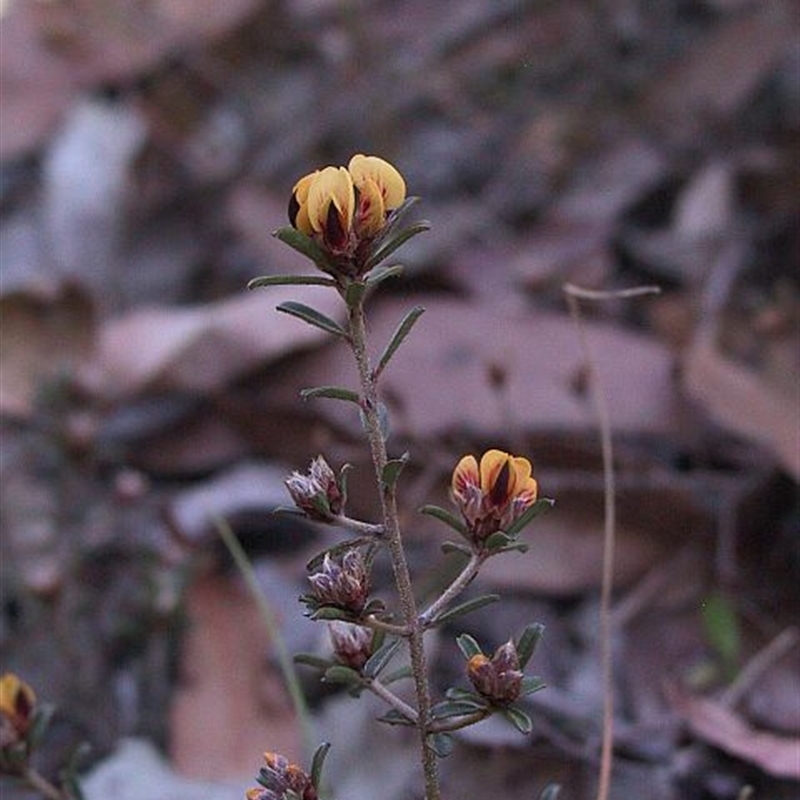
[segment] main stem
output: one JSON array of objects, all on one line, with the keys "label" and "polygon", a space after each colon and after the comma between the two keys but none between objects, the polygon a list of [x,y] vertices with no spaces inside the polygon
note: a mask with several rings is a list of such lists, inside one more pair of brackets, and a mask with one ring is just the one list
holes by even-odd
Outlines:
[{"label": "main stem", "polygon": [[364,312],[362,302],[357,302],[350,308],[349,319],[350,342],[357,364],[362,394],[363,412],[378,486],[385,529],[385,539],[390,554],[402,612],[408,634],[409,650],[417,703],[417,727],[420,738],[421,758],[424,774],[426,800],[441,800],[436,755],[428,745],[427,740],[431,719],[431,703],[423,638],[424,629],[419,619],[400,529],[394,485],[384,486],[382,478],[387,459],[386,445],[381,428],[376,382],[373,375],[367,351]]}]

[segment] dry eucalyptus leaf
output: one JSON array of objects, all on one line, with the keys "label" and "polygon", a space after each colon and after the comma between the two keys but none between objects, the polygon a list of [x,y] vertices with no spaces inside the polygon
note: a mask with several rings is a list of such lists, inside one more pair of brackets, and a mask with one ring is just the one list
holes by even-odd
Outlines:
[{"label": "dry eucalyptus leaf", "polygon": [[101,328],[97,360],[92,364],[89,380],[97,393],[108,398],[130,397],[150,388],[201,393],[213,392],[271,360],[317,343],[326,336],[323,332],[275,311],[275,306],[285,301],[298,298],[331,317],[341,316],[342,305],[334,292],[308,287],[276,287],[269,290],[254,291],[204,306],[173,308],[145,308],[110,321]]},{"label": "dry eucalyptus leaf", "polygon": [[0,412],[22,416],[30,415],[37,394],[50,382],[64,376],[70,376],[90,357],[94,349],[96,329],[92,303],[82,291],[74,286],[64,285],[49,295],[17,292],[7,294],[0,299]]},{"label": "dry eucalyptus leaf", "polygon": [[[597,421],[585,387],[585,366],[575,326],[568,315],[475,304],[420,296],[414,301],[427,309],[391,361],[382,379],[383,396],[391,415],[391,431],[423,438],[439,437],[449,433],[466,431],[488,440],[508,437],[510,425],[522,431],[595,430]],[[609,324],[587,323],[587,331],[608,395],[612,424],[616,433],[671,434],[678,429],[671,353],[653,340]],[[294,372],[294,385],[280,388],[280,401],[293,402],[300,387],[334,384],[352,387],[355,378],[350,356],[344,347],[333,347],[305,359]],[[373,352],[379,353],[412,303],[387,300],[370,314],[369,337]],[[346,404],[318,400],[315,408],[339,425],[358,425],[358,418]]]},{"label": "dry eucalyptus leaf", "polygon": [[792,397],[769,385],[750,369],[727,358],[717,350],[707,336],[701,335],[687,352],[682,381],[688,394],[703,406],[717,423],[741,436],[767,447],[794,478],[800,481],[800,441],[798,437],[798,396]]},{"label": "dry eucalyptus leaf", "polygon": [[684,693],[677,689],[670,691],[672,705],[684,718],[695,735],[704,741],[726,752],[758,767],[773,777],[800,780],[800,738],[783,736],[755,729],[732,710],[713,700]]}]

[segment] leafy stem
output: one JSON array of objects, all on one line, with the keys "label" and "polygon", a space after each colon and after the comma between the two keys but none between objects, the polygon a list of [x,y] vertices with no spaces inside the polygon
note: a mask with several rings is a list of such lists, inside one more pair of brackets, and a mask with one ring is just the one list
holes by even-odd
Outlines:
[{"label": "leafy stem", "polygon": [[408,631],[409,653],[417,703],[416,724],[420,740],[426,800],[441,800],[436,755],[427,743],[431,722],[431,703],[423,638],[424,628],[419,619],[400,529],[395,484],[384,482],[383,477],[388,458],[379,410],[377,379],[371,368],[367,348],[363,296],[349,306],[347,340],[351,347],[357,364],[361,391],[363,416],[379,491],[387,547],[389,551],[397,587],[403,620]]}]

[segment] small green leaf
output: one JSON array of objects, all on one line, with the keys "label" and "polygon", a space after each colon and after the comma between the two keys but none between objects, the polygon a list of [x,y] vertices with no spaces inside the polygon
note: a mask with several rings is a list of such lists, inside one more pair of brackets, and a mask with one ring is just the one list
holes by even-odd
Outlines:
[{"label": "small green leaf", "polygon": [[310,777],[313,785],[318,788],[321,784],[321,776],[325,760],[332,744],[328,742],[323,742],[316,750],[312,759]]},{"label": "small green leaf", "polygon": [[509,537],[513,537],[521,531],[536,517],[542,513],[551,509],[555,503],[554,499],[546,498],[541,498],[533,504],[504,531]]},{"label": "small green leaf", "polygon": [[333,386],[321,386],[317,387],[306,388],[300,391],[301,399],[306,400],[318,398],[326,398],[343,400],[360,405],[360,395],[354,391],[343,387]]},{"label": "small green leaf", "polygon": [[473,656],[482,654],[483,652],[476,640],[471,636],[469,634],[463,633],[456,638],[457,645],[466,659],[470,660]]},{"label": "small green leaf", "polygon": [[364,279],[369,289],[371,289],[375,287],[385,280],[394,277],[401,275],[404,270],[403,264],[395,264],[388,266],[376,266],[364,275]]},{"label": "small green leaf", "polygon": [[397,652],[403,641],[399,639],[394,639],[384,643],[377,651],[372,654],[363,667],[363,671],[366,676],[373,678],[377,677],[380,673],[388,664]]},{"label": "small green leaf", "polygon": [[391,489],[395,486],[400,474],[410,458],[410,454],[406,451],[400,458],[389,460],[385,465],[382,471],[381,478],[381,482],[384,489]]},{"label": "small green leaf", "polygon": [[273,232],[274,236],[298,252],[312,260],[318,268],[325,272],[332,273],[335,269],[329,258],[328,254],[312,239],[293,227],[289,226],[285,226]]},{"label": "small green leaf", "polygon": [[384,715],[378,718],[378,721],[393,725],[415,726],[415,723],[397,710],[393,708],[387,711]]},{"label": "small green leaf", "polygon": [[494,594],[489,594],[470,599],[459,604],[444,612],[431,622],[432,625],[439,625],[476,610],[499,600],[501,596]]},{"label": "small green leaf", "polygon": [[532,731],[532,721],[529,715],[517,706],[510,706],[501,710],[502,715],[521,733],[527,735]]},{"label": "small green leaf", "polygon": [[340,684],[352,686],[360,685],[362,680],[361,677],[357,671],[341,664],[337,664],[330,667],[326,670],[322,679],[324,682],[332,684]]},{"label": "small green leaf", "polygon": [[440,758],[444,758],[448,756],[453,752],[454,746],[454,742],[453,737],[446,733],[435,733],[430,735],[427,740],[428,747]]},{"label": "small green leaf", "polygon": [[516,645],[517,652],[521,669],[525,668],[544,632],[545,626],[540,623],[535,623],[526,627],[519,639]]},{"label": "small green leaf", "polygon": [[430,229],[430,223],[426,221],[419,221],[401,230],[396,234],[390,235],[378,249],[373,254],[367,262],[366,266],[368,270],[379,264],[406,242],[415,236]]},{"label": "small green leaf", "polygon": [[526,676],[522,678],[521,689],[521,695],[527,695],[532,694],[546,688],[546,682],[535,676]]},{"label": "small green leaf", "polygon": [[431,708],[431,717],[438,720],[460,716],[464,716],[480,710],[485,710],[485,704],[466,699],[461,700],[448,700],[437,703]]},{"label": "small green leaf", "polygon": [[419,509],[420,513],[433,517],[444,523],[460,534],[469,541],[470,541],[467,529],[461,520],[452,513],[436,505],[428,504]]},{"label": "small green leaf", "polygon": [[383,685],[387,686],[400,680],[404,680],[413,676],[413,672],[410,665],[405,665],[384,676],[382,680]]},{"label": "small green leaf", "polygon": [[325,670],[334,664],[330,659],[326,659],[312,654],[304,653],[298,653],[293,656],[294,663],[315,668],[316,669]]},{"label": "small green leaf", "polygon": [[457,553],[468,556],[472,556],[472,550],[465,545],[458,543],[449,541],[445,541],[441,546],[441,551],[445,554]]},{"label": "small green leaf", "polygon": [[249,281],[246,286],[248,290],[264,287],[291,285],[310,285],[327,286],[336,287],[336,282],[330,278],[326,278],[321,276],[305,275],[293,276],[295,275],[272,275],[257,277]]},{"label": "small green leaf", "polygon": [[294,301],[288,301],[277,306],[277,310],[298,318],[313,326],[343,338],[348,338],[348,334],[337,322],[318,311],[302,303]]},{"label": "small green leaf", "polygon": [[514,540],[507,534],[501,531],[490,534],[484,542],[484,547],[491,552],[497,551],[510,545],[514,544]]},{"label": "small green leaf", "polygon": [[314,620],[334,621],[338,620],[345,621],[352,621],[353,615],[345,610],[337,608],[334,606],[323,606],[316,609],[310,614],[310,618]]},{"label": "small green leaf", "polygon": [[425,310],[422,306],[415,306],[405,315],[386,347],[372,375],[376,378],[381,374],[396,351],[416,322]]}]

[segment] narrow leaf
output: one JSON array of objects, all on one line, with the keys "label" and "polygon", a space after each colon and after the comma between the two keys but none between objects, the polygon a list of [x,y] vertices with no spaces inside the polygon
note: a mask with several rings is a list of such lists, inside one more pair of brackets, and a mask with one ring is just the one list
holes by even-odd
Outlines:
[{"label": "narrow leaf", "polygon": [[431,750],[440,758],[444,758],[450,755],[454,748],[454,742],[453,737],[446,733],[433,733],[428,738],[427,743]]},{"label": "narrow leaf", "polygon": [[376,652],[372,654],[363,667],[363,671],[366,676],[373,678],[377,677],[381,671],[385,668],[397,652],[401,645],[402,640],[396,639],[385,643]]},{"label": "narrow leaf", "polygon": [[365,274],[364,278],[366,283],[369,288],[373,288],[385,280],[392,277],[399,276],[404,270],[403,264],[395,264],[388,266],[377,266]]},{"label": "narrow leaf", "polygon": [[524,669],[533,654],[536,647],[544,632],[544,625],[540,623],[536,623],[526,627],[519,639],[516,648],[521,669]]},{"label": "narrow leaf", "polygon": [[540,498],[507,528],[505,532],[508,536],[512,537],[521,531],[536,517],[542,513],[551,509],[555,503],[554,499],[546,498]]},{"label": "narrow leaf", "polygon": [[324,763],[331,746],[330,742],[323,742],[317,749],[314,754],[312,759],[310,777],[312,782],[315,787],[321,786],[321,776]]},{"label": "narrow leaf", "polygon": [[298,318],[329,333],[346,338],[348,337],[346,331],[335,321],[318,311],[304,304],[293,301],[288,301],[277,306],[277,310]]},{"label": "narrow leaf", "polygon": [[405,316],[394,333],[381,356],[373,374],[376,377],[381,374],[396,351],[402,342],[406,337],[416,322],[425,310],[422,306],[414,306]]},{"label": "narrow leaf", "polygon": [[515,706],[511,706],[502,710],[503,716],[521,733],[527,735],[532,731],[532,721],[529,715],[521,709]]},{"label": "narrow leaf", "polygon": [[404,680],[413,676],[413,672],[409,664],[404,666],[391,672],[383,677],[382,681],[383,685],[387,686],[400,680]]},{"label": "narrow leaf", "polygon": [[366,267],[370,269],[386,259],[388,256],[413,237],[430,229],[430,223],[426,221],[419,221],[400,231],[395,235],[388,238],[385,242],[372,256],[367,262]]},{"label": "narrow leaf", "polygon": [[360,405],[360,397],[358,393],[343,387],[333,386],[323,386],[319,387],[313,387],[304,389],[300,391],[300,395],[303,400],[307,400],[317,398],[326,398],[343,400],[355,403]]},{"label": "narrow leaf", "polygon": [[355,670],[340,664],[331,666],[327,669],[322,679],[324,682],[334,684],[342,684],[354,686],[361,684],[361,678],[358,672]]},{"label": "narrow leaf", "polygon": [[521,688],[521,695],[527,695],[532,694],[546,688],[546,682],[535,676],[525,676],[522,681]]},{"label": "narrow leaf", "polygon": [[307,285],[330,286],[335,287],[336,283],[331,279],[320,276],[306,275],[295,276],[291,275],[271,275],[256,277],[248,282],[247,287],[250,290],[263,287],[290,285]]},{"label": "narrow leaf", "polygon": [[439,625],[476,610],[499,600],[501,596],[494,594],[490,594],[470,599],[457,605],[441,614],[437,618],[432,621],[431,625]]},{"label": "narrow leaf", "polygon": [[415,726],[415,723],[395,709],[391,708],[384,715],[378,718],[378,721],[393,725]]},{"label": "narrow leaf", "polygon": [[305,653],[298,653],[293,656],[294,663],[312,667],[318,669],[325,670],[331,666],[333,662],[327,659],[311,654]]},{"label": "narrow leaf", "polygon": [[420,508],[419,512],[435,518],[444,523],[459,533],[469,541],[468,531],[462,521],[452,513],[438,506],[429,504]]},{"label": "narrow leaf", "polygon": [[327,254],[315,241],[298,230],[290,226],[285,226],[273,232],[274,236],[298,252],[312,260],[320,269],[326,272],[333,272],[334,268]]},{"label": "narrow leaf", "polygon": [[458,716],[463,716],[487,708],[484,704],[464,699],[466,700],[448,700],[435,704],[431,709],[431,716],[435,719],[445,719]]},{"label": "narrow leaf", "polygon": [[472,555],[472,550],[465,545],[449,541],[445,541],[441,546],[441,549],[444,554],[448,554],[456,552],[463,555],[470,556]]},{"label": "narrow leaf", "polygon": [[382,470],[381,481],[384,489],[389,489],[393,488],[397,481],[401,472],[410,459],[410,455],[407,451],[399,458],[388,461]]},{"label": "narrow leaf", "polygon": [[460,635],[456,638],[457,645],[466,659],[468,660],[474,656],[482,654],[482,650],[476,640],[468,634],[465,633]]}]

